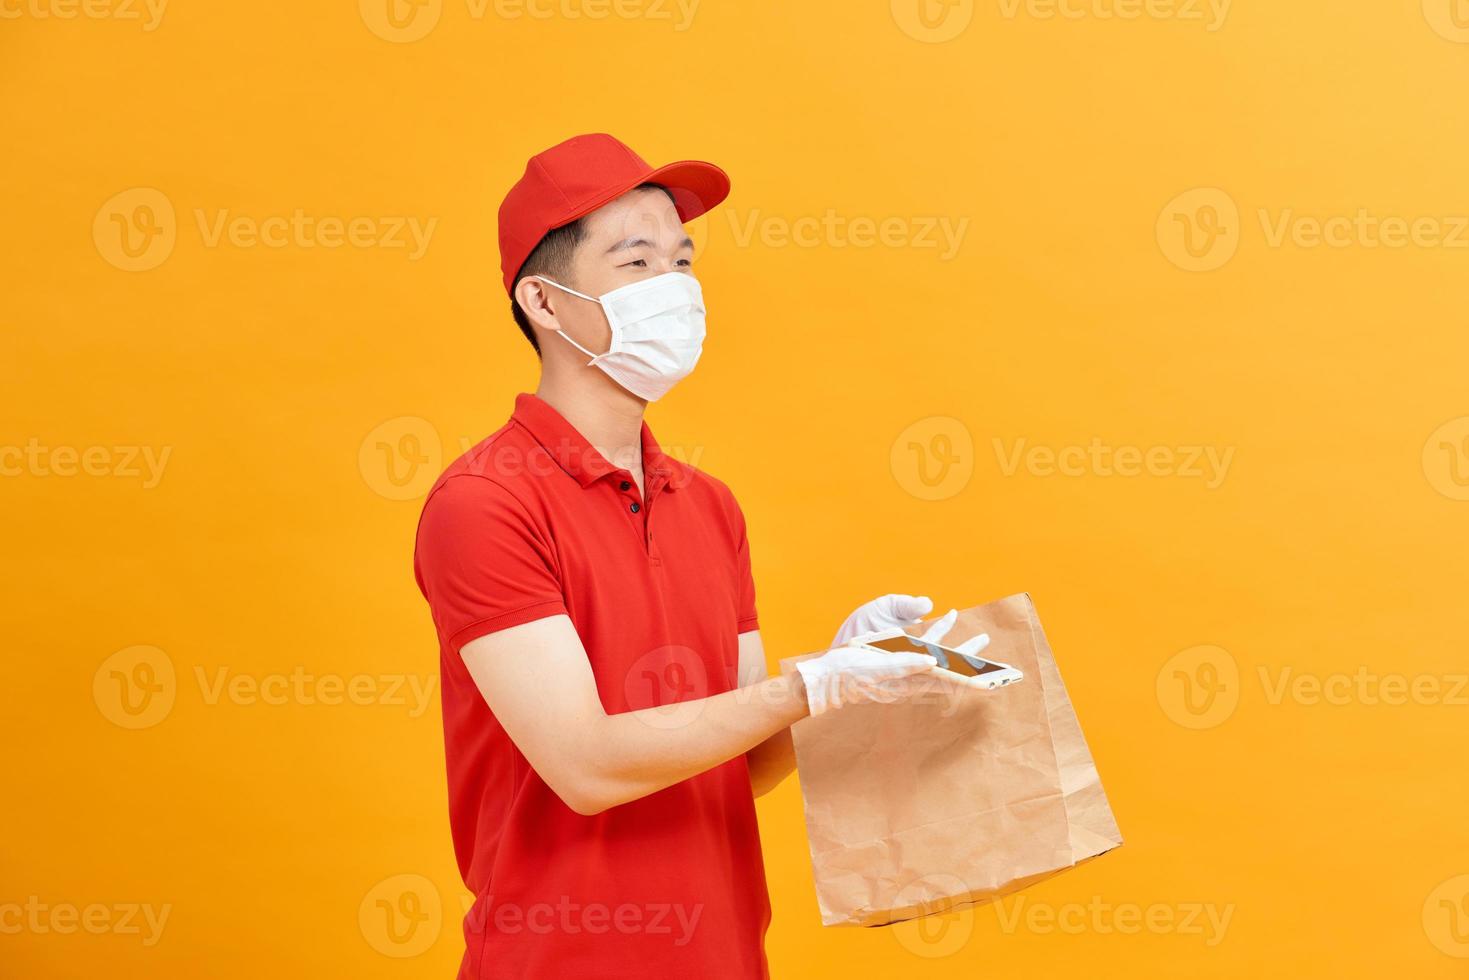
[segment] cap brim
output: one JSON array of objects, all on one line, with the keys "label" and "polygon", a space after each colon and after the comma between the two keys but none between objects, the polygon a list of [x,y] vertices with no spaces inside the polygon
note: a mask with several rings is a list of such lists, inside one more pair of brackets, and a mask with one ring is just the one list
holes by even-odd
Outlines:
[{"label": "cap brim", "polygon": [[656,183],[668,188],[672,195],[681,220],[688,222],[711,210],[726,199],[731,189],[730,178],[719,166],[702,161],[680,161],[655,169],[641,183]]},{"label": "cap brim", "polygon": [[688,222],[704,214],[720,203],[728,196],[731,185],[728,175],[716,165],[701,161],[679,161],[650,171],[635,180],[627,182],[579,206],[560,220],[554,227],[560,227],[586,216],[645,183],[656,183],[667,188],[672,196],[681,221]]}]

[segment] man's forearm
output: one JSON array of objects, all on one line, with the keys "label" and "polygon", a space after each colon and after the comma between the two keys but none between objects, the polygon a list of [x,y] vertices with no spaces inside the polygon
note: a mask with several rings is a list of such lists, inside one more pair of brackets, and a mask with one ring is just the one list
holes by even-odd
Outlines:
[{"label": "man's forearm", "polygon": [[[566,802],[579,812],[589,814],[654,793],[718,765],[761,744],[809,713],[805,691],[799,674],[794,672],[709,698],[613,715],[604,715],[583,729],[576,755],[582,760],[574,791]],[[679,712],[687,712],[687,722],[680,720]]]},{"label": "man's forearm", "polygon": [[752,791],[756,797],[762,796],[775,788],[797,767],[791,730],[787,728],[776,733],[746,753],[749,768]]}]

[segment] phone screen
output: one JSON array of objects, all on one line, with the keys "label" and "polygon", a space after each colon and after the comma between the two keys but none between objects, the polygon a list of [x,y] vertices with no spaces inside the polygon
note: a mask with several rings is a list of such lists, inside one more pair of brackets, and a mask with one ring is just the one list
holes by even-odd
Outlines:
[{"label": "phone screen", "polygon": [[1002,665],[975,656],[965,656],[951,649],[934,644],[921,642],[915,637],[905,635],[881,640],[867,642],[863,645],[888,652],[921,652],[930,654],[936,658],[940,667],[965,676],[977,676],[1007,669]]}]

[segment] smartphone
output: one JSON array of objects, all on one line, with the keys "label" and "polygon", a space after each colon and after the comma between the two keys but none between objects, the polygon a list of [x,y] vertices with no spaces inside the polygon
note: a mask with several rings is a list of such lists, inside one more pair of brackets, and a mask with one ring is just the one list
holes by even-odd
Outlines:
[{"label": "smartphone", "polygon": [[936,643],[922,641],[900,630],[889,630],[858,638],[852,643],[888,653],[915,652],[931,654],[938,661],[936,669],[952,675],[951,679],[972,687],[989,690],[1015,683],[1023,679],[1023,672],[1011,666],[975,655],[965,655]]}]

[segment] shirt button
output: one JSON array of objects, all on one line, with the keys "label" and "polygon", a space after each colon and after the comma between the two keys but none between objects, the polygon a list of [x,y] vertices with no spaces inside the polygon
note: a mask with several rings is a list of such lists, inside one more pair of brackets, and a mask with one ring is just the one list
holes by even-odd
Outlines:
[{"label": "shirt button", "polygon": [[626,491],[630,489],[631,483],[627,481],[622,481],[619,485],[619,489],[622,491]]},{"label": "shirt button", "polygon": [[640,506],[637,502],[633,502],[635,503],[630,504],[630,511],[635,514],[641,510]]}]

